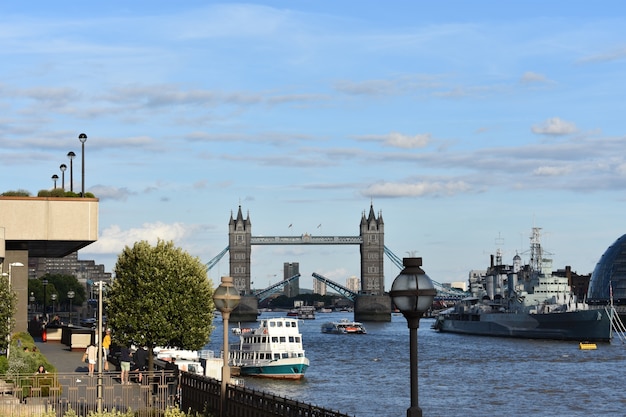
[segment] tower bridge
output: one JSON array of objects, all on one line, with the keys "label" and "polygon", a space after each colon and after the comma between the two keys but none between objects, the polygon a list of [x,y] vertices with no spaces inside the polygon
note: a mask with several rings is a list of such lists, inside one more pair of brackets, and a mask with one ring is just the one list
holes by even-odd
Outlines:
[{"label": "tower bridge", "polygon": [[[402,269],[402,260],[386,247],[384,241],[384,223],[381,212],[375,213],[372,204],[368,213],[362,212],[358,236],[317,236],[306,233],[299,236],[253,236],[249,213],[244,219],[240,205],[235,217],[231,211],[229,223],[229,245],[206,265],[210,269],[229,253],[229,272],[238,291],[244,295],[239,307],[232,313],[241,321],[256,320],[259,296],[265,296],[297,278],[293,276],[287,280],[272,285],[262,294],[253,294],[251,290],[251,246],[256,245],[358,245],[360,253],[360,278],[361,286],[358,292],[354,292],[318,274],[313,274],[314,278],[326,283],[345,297],[355,301],[355,319],[365,321],[390,321],[391,301],[384,288],[384,258],[386,254],[395,265]],[[460,297],[456,292],[447,296]],[[436,286],[445,290],[442,285],[435,282]]]}]

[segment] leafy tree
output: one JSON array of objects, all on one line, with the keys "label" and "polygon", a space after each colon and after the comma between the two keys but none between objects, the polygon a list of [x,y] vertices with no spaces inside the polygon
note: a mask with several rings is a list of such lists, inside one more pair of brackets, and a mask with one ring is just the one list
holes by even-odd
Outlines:
[{"label": "leafy tree", "polygon": [[75,292],[75,298],[72,300],[73,306],[80,306],[85,302],[87,297],[84,285],[80,283],[75,276],[62,274],[46,274],[35,280],[29,280],[28,285],[28,289],[29,295],[32,291],[37,304],[43,304],[44,293],[43,284],[44,279],[48,281],[45,293],[47,306],[52,306],[51,294],[57,293],[57,301],[58,305],[66,305],[69,309],[69,300],[66,295],[70,290]]},{"label": "leafy tree", "polygon": [[3,350],[7,348],[8,337],[12,330],[14,323],[14,316],[16,309],[17,298],[15,293],[9,289],[9,284],[8,277],[4,276],[0,276],[0,300],[3,300],[0,303],[0,346]]},{"label": "leafy tree", "polygon": [[205,265],[197,258],[174,246],[173,242],[159,240],[155,247],[144,241],[136,242],[132,248],[127,246],[118,257],[114,270],[115,278],[108,292],[108,325],[114,331],[114,340],[121,345],[147,346],[149,350],[149,369],[153,367],[153,348],[157,346],[177,347],[184,349],[197,350],[205,346],[213,329],[212,323],[214,306],[212,301],[213,289],[208,277]]}]

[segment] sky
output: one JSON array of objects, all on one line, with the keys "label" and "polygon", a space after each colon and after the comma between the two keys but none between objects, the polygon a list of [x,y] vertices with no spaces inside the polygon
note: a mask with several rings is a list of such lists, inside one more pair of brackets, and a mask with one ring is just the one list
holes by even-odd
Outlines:
[{"label": "sky", "polygon": [[[81,146],[77,135],[85,132],[85,189],[99,198],[99,240],[79,251],[79,259],[93,259],[112,271],[120,251],[138,241],[168,240],[207,263],[228,246],[228,221],[239,209],[251,219],[253,236],[358,236],[361,216],[372,208],[384,218],[386,246],[399,257],[420,256],[426,273],[438,283],[467,281],[469,270],[487,268],[490,254],[501,248],[506,264],[518,253],[527,261],[531,227],[542,227],[542,242],[558,269],[568,265],[579,274],[590,274],[606,248],[626,231],[626,129],[624,111],[626,83],[626,4],[620,1],[453,1],[439,2],[413,1],[251,1],[246,3],[202,1],[113,1],[103,2],[4,2],[0,4],[0,191],[24,189],[32,193],[55,187],[51,175],[65,176],[65,189],[70,189],[69,169],[62,175],[60,165],[69,165],[68,151],[76,152],[72,173],[74,192],[81,189]],[[350,276],[360,276],[359,246],[252,246],[252,287],[262,288],[282,278],[283,262],[300,262],[301,287],[312,289],[313,271],[341,284]],[[229,272],[226,256],[208,273],[214,283]],[[385,290],[389,289],[400,269],[385,259]]]}]

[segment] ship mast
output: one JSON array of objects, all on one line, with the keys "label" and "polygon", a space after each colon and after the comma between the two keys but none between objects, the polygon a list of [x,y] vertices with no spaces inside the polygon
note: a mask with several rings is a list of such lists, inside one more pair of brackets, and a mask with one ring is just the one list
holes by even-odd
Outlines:
[{"label": "ship mast", "polygon": [[540,236],[541,228],[537,227],[533,227],[532,230],[531,243],[530,266],[531,271],[535,271],[537,272],[541,271],[541,268],[543,256],[540,240]]}]

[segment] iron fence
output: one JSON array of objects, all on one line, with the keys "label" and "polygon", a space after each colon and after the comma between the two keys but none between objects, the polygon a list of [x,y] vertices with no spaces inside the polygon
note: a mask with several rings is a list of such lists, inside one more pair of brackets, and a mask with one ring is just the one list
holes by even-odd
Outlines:
[{"label": "iron fence", "polygon": [[138,417],[154,417],[154,410],[163,410],[170,406],[177,406],[178,398],[178,384],[167,371],[145,372],[140,383],[135,375],[133,381],[127,384],[120,384],[119,373],[104,373],[100,376],[89,376],[84,373],[56,373],[29,375],[11,375],[4,377],[0,384],[0,416],[40,417],[42,413],[53,413],[57,416],[63,416],[70,408],[79,416],[85,416],[90,412],[99,410],[108,411],[114,410],[125,412],[130,410]]}]

